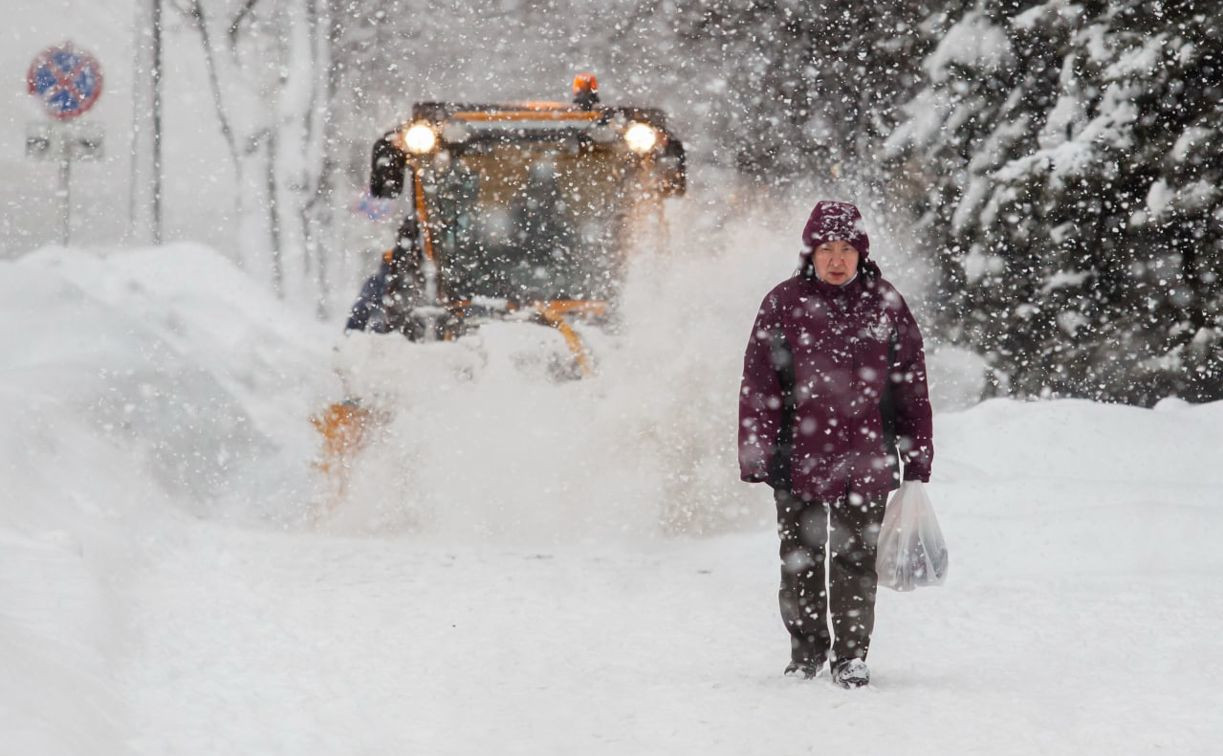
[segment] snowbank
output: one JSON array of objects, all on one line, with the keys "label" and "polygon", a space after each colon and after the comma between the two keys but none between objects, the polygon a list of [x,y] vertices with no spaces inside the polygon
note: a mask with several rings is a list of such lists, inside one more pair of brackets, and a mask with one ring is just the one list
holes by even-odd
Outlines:
[{"label": "snowbank", "polygon": [[[311,443],[305,409],[323,352],[308,323],[297,322],[215,252],[191,244],[103,255],[52,248],[0,265],[0,414],[5,420],[0,439],[0,616],[0,727],[14,753],[120,752],[123,739],[124,702],[115,697],[110,661],[124,650],[128,636],[117,613],[115,589],[141,568],[137,545],[163,534],[164,523],[186,512],[205,514],[224,496],[248,497],[279,459],[306,460]],[[298,434],[284,417],[302,417]]]}]

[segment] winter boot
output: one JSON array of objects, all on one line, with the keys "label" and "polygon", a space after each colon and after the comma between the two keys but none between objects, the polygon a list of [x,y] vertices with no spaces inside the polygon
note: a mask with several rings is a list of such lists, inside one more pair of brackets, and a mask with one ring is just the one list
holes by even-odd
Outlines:
[{"label": "winter boot", "polygon": [[838,661],[834,666],[832,672],[832,679],[835,684],[845,689],[859,688],[868,685],[870,678],[869,670],[865,662],[857,657]]},{"label": "winter boot", "polygon": [[800,676],[804,679],[813,679],[819,676],[823,669],[826,661],[823,657],[815,659],[804,659],[791,661],[784,670],[784,676]]}]

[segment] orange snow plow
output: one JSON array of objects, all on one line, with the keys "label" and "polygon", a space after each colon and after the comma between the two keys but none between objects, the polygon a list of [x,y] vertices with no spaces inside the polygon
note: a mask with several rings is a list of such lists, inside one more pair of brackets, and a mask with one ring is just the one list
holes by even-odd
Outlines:
[{"label": "orange snow plow", "polygon": [[[348,330],[400,335],[414,342],[456,341],[491,321],[535,323],[555,330],[563,340],[571,363],[558,377],[581,378],[594,374],[595,360],[581,333],[587,327],[604,327],[613,319],[629,256],[637,250],[663,247],[667,238],[662,201],[686,193],[685,151],[659,109],[601,105],[595,78],[585,73],[575,78],[572,103],[535,101],[497,104],[422,102],[414,104],[410,118],[375,142],[369,190],[376,198],[402,198],[406,213],[395,243],[366,284],[348,322]],[[355,400],[345,400],[312,420],[324,437],[324,458],[319,466],[333,478],[366,441],[377,414]]]}]

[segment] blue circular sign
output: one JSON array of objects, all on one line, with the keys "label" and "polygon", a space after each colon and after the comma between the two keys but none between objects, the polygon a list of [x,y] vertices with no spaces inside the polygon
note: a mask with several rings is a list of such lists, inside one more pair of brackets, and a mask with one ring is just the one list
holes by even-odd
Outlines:
[{"label": "blue circular sign", "polygon": [[78,117],[92,107],[101,94],[103,82],[101,66],[90,53],[76,49],[70,42],[43,50],[34,60],[29,69],[27,79],[29,93],[40,98],[46,110],[54,119],[67,120]]}]

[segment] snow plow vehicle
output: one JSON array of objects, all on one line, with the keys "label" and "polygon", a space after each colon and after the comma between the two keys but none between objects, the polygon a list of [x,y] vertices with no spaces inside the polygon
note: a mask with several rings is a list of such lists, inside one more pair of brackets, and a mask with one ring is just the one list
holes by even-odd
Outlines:
[{"label": "snow plow vehicle", "polygon": [[[422,101],[413,105],[411,117],[376,141],[372,155],[370,194],[380,198],[399,198],[406,210],[393,246],[384,254],[377,272],[366,281],[347,323],[346,331],[399,335],[413,342],[453,342],[494,321],[540,324],[556,332],[565,346],[564,359],[553,359],[555,371],[576,379],[593,373],[592,354],[580,332],[583,326],[604,324],[613,316],[631,250],[666,246],[663,199],[686,193],[685,149],[658,109],[600,104],[595,77],[585,73],[574,80],[572,103],[541,101],[490,104]],[[326,439],[324,469],[332,469],[361,445],[374,410],[361,401],[349,400],[332,406],[313,422]]]}]

